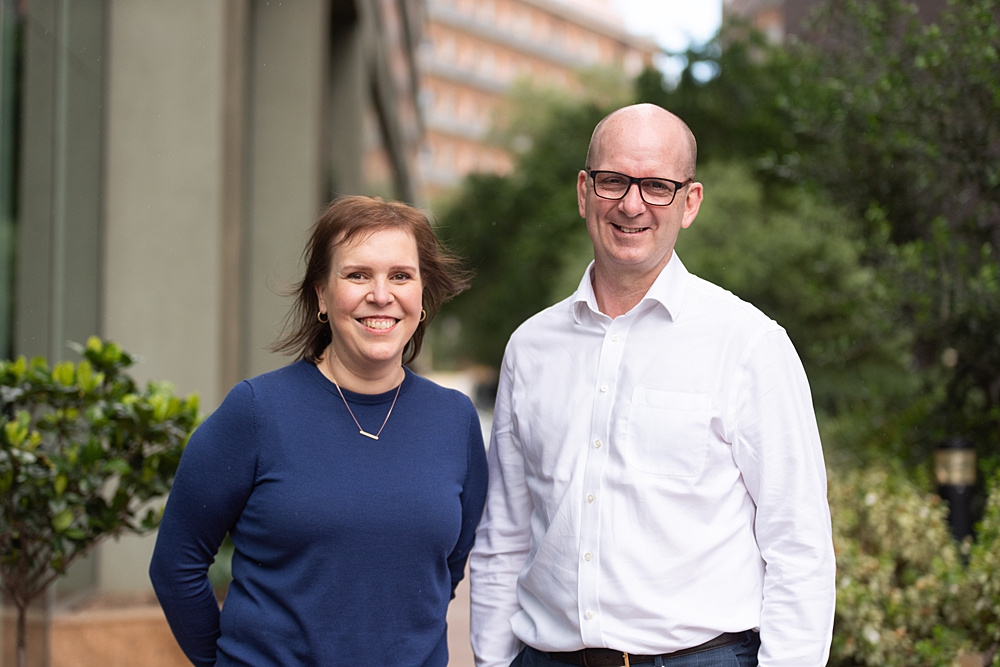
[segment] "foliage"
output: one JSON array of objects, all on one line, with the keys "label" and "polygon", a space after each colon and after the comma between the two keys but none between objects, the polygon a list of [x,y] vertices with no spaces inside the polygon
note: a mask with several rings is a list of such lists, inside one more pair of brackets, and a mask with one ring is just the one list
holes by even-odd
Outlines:
[{"label": "foliage", "polygon": [[[924,493],[901,472],[872,467],[831,475],[829,491],[837,561],[837,607],[830,665],[834,667],[859,665],[897,667],[952,665],[960,652],[994,652],[1000,633],[997,621],[1000,610],[1000,571],[997,559],[1000,552],[1000,476],[993,481],[989,503],[991,509],[982,522],[976,542],[958,545],[952,540],[946,524],[947,509],[936,495]],[[963,553],[970,553],[968,567],[964,564]]]},{"label": "foliage", "polygon": [[914,332],[914,357],[932,385],[942,385],[941,398],[926,425],[925,449],[948,434],[963,433],[977,441],[989,468],[1000,464],[1000,288],[997,272],[1000,261],[1000,66],[1000,4],[993,0],[968,0],[950,4],[936,25],[920,26],[914,7],[900,0],[853,1],[827,4],[811,36],[797,47],[800,90],[786,97],[801,144],[811,148],[802,152],[800,175],[820,184],[867,225],[868,262],[895,273],[907,319]]},{"label": "foliage", "polygon": [[[700,170],[699,179],[705,183],[706,196],[696,222],[679,236],[677,250],[689,270],[752,303],[784,326],[795,344],[809,376],[815,404],[826,426],[835,416],[849,412],[871,415],[890,413],[908,404],[917,388],[910,373],[907,332],[893,318],[898,294],[885,277],[863,263],[864,245],[857,232],[858,225],[848,214],[805,186],[769,190],[755,180],[747,162],[714,162]],[[844,434],[844,440],[863,440],[867,434],[856,431]],[[874,423],[866,422],[884,434],[885,419]]]},{"label": "foliage", "polygon": [[977,629],[984,643],[991,643],[992,650],[1000,644],[1000,473],[996,473],[992,481],[992,492],[988,498],[983,520],[978,527],[977,539],[971,548],[968,570],[968,597],[965,601],[964,611],[972,621],[972,626]]},{"label": "foliage", "polygon": [[[864,244],[859,258],[893,294],[881,314],[902,336],[909,336],[911,359],[923,386],[906,410],[891,411],[895,422],[884,427],[881,446],[897,450],[905,439],[910,459],[926,459],[932,446],[951,435],[962,434],[976,441],[983,471],[1000,468],[1000,133],[1000,4],[994,0],[953,1],[934,25],[920,25],[915,7],[901,0],[827,1],[803,40],[775,46],[738,24],[725,27],[715,43],[687,54],[688,67],[675,90],[665,90],[658,76],[646,72],[639,82],[639,97],[677,111],[695,129],[703,160],[750,158],[768,200],[780,201],[788,184],[816,186],[841,207]],[[836,415],[843,428],[866,440],[871,429],[858,426],[879,415]],[[691,72],[709,62],[719,75],[701,82]]]},{"label": "foliage", "polygon": [[[18,631],[22,632],[24,610],[76,559],[105,537],[126,533],[142,533],[157,527],[161,512],[147,506],[149,501],[168,492],[183,449],[197,418],[197,397],[177,398],[168,383],[152,383],[140,390],[124,371],[134,360],[116,344],[92,337],[85,346],[75,347],[84,359],[77,364],[62,362],[50,368],[42,358],[0,362],[0,571],[4,591],[22,613]],[[19,636],[19,647],[23,648],[23,635]]]},{"label": "foliage", "polygon": [[[687,63],[675,87],[665,87],[661,73],[651,68],[642,73],[636,83],[638,99],[670,110],[686,121],[697,139],[699,163],[704,163],[719,159],[731,161],[746,157],[757,162],[759,169],[755,176],[772,175],[783,181],[791,176],[800,158],[799,144],[804,140],[797,131],[789,101],[801,87],[795,61],[787,50],[771,43],[762,35],[738,23],[727,23],[715,40],[686,52],[683,56]],[[694,73],[700,65],[715,71],[715,76],[706,81],[698,79]]]}]

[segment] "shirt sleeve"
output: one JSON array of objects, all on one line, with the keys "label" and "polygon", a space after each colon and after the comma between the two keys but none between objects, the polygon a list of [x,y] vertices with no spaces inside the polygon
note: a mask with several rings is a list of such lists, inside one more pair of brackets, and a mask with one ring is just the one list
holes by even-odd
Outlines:
[{"label": "shirt sleeve", "polygon": [[208,578],[208,570],[225,536],[240,515],[252,490],[256,471],[257,447],[254,424],[253,393],[250,383],[244,382],[234,387],[223,403],[193,434],[182,456],[159,530],[150,568],[150,578],[169,624],[182,650],[196,667],[210,667],[216,664],[216,642],[219,636],[219,607]]},{"label": "shirt sleeve", "polygon": [[516,591],[518,575],[529,553],[530,539],[530,521],[533,505],[525,479],[523,459],[514,421],[512,398],[514,380],[509,347],[500,374],[488,460],[489,470],[489,486],[485,511],[477,533],[477,542],[471,557],[471,641],[478,667],[507,667],[522,647],[508,622],[520,608]]},{"label": "shirt sleeve", "polygon": [[465,564],[475,540],[476,528],[482,515],[486,496],[488,475],[485,448],[482,435],[482,427],[474,407],[469,406],[471,411],[468,438],[466,479],[460,497],[462,512],[462,525],[459,539],[448,560],[451,577],[451,598],[454,599],[456,587],[464,576]]},{"label": "shirt sleeve", "polygon": [[751,346],[735,386],[735,429],[732,450],[749,492],[756,505],[755,534],[765,566],[760,632],[759,667],[820,667],[828,662],[835,605],[835,565],[824,461],[807,378],[791,342],[782,328],[764,334]]}]

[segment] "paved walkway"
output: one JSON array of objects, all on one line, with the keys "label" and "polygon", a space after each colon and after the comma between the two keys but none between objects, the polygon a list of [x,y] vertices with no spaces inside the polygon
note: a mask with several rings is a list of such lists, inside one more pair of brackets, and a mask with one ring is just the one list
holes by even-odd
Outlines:
[{"label": "paved walkway", "polygon": [[460,583],[456,591],[456,596],[449,606],[448,621],[449,667],[474,667],[474,659],[469,638],[469,616],[470,612],[469,589],[469,572],[467,566],[465,577]]}]

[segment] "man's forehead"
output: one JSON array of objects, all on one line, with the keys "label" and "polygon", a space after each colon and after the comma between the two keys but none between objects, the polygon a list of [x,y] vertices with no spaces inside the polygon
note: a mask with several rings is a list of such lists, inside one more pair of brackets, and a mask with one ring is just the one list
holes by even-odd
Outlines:
[{"label": "man's forehead", "polygon": [[616,111],[604,119],[595,130],[590,153],[590,168],[609,168],[608,162],[632,162],[638,164],[663,165],[688,171],[691,167],[693,150],[692,141],[684,123],[679,117],[659,107],[652,105],[637,105]]},{"label": "man's forehead", "polygon": [[673,127],[659,123],[649,123],[640,121],[631,125],[626,122],[618,122],[607,125],[596,139],[593,154],[596,161],[620,160],[642,162],[667,162],[684,161],[687,151],[687,147],[683,134]]}]

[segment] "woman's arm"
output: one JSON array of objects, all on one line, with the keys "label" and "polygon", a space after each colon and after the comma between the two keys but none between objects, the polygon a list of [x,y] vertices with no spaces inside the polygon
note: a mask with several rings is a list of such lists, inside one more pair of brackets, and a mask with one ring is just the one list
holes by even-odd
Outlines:
[{"label": "woman's arm", "polygon": [[455,547],[448,560],[451,573],[452,589],[450,597],[454,598],[456,587],[463,577],[467,559],[474,543],[476,530],[484,508],[487,484],[487,465],[481,425],[475,408],[470,405],[470,421],[468,433],[467,462],[466,478],[460,498],[462,509],[462,526],[460,535]]},{"label": "woman's arm", "polygon": [[208,570],[226,534],[236,522],[252,490],[255,478],[258,446],[254,421],[254,397],[250,383],[244,382],[234,387],[223,403],[193,434],[185,450],[166,506],[150,568],[150,578],[173,633],[188,658],[197,667],[212,667],[216,661],[216,641],[219,636],[219,608],[208,578]]}]

